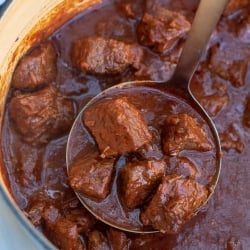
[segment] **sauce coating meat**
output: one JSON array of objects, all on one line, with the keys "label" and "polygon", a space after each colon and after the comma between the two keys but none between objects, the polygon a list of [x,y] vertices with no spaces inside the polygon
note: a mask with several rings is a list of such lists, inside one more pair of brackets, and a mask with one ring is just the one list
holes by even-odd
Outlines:
[{"label": "sauce coating meat", "polygon": [[59,210],[53,207],[49,207],[49,208],[45,210],[44,215],[45,224],[46,232],[48,236],[54,243],[55,244],[62,249],[75,249],[79,250],[83,249],[82,245],[79,239],[78,234],[77,225],[71,221],[65,218],[59,214]]},{"label": "sauce coating meat", "polygon": [[143,53],[141,48],[135,45],[125,43],[117,40],[111,39],[107,39],[100,37],[88,37],[90,38],[85,38],[75,41],[72,48],[72,61],[75,66],[79,69],[86,72],[93,74],[110,74],[110,75],[122,73],[123,71],[131,65],[136,68],[137,68],[139,64],[142,57]]},{"label": "sauce coating meat", "polygon": [[80,193],[88,196],[94,199],[99,200],[104,199],[109,193],[111,184],[112,176],[114,169],[114,164],[115,158],[107,159],[100,159],[83,157],[74,163],[71,167],[69,173],[69,179],[71,187],[76,191]]},{"label": "sauce coating meat", "polygon": [[165,177],[162,183],[157,190],[155,195],[144,212],[141,215],[142,220],[145,225],[150,225],[164,233],[177,233],[185,222],[195,215],[195,210],[206,200],[208,193],[205,187],[190,179],[186,179],[181,176],[171,175]]},{"label": "sauce coating meat", "polygon": [[159,183],[164,174],[165,163],[160,161],[133,161],[135,162],[130,162],[124,166],[120,173],[122,180],[123,199],[126,206],[131,209],[136,207],[142,204],[152,191]]},{"label": "sauce coating meat", "polygon": [[211,70],[217,74],[221,77],[227,80],[231,80],[232,84],[236,87],[243,86],[246,82],[247,74],[249,66],[250,54],[249,50],[247,46],[243,46],[238,48],[236,45],[232,44],[228,45],[216,44],[211,49],[211,60],[209,65]]},{"label": "sauce coating meat", "polygon": [[[202,187],[207,186],[214,161],[210,161],[212,151],[203,152],[182,150],[175,156],[164,156],[161,140],[163,125],[168,116],[183,113],[196,117],[192,112],[187,112],[172,99],[167,102],[160,96],[151,101],[146,92],[129,93],[128,102],[133,104],[142,115],[152,137],[150,141],[153,145],[145,145],[138,149],[136,153],[128,153],[116,159],[114,169],[117,175],[128,162],[141,161],[165,161],[165,179],[176,176],[176,182],[169,185],[170,181],[164,181],[166,189],[177,195],[181,186],[188,187],[184,193],[183,199],[179,198],[158,207],[150,207],[149,203],[163,184],[158,184],[147,199],[147,203],[143,207],[143,212],[149,211],[144,223],[157,224],[150,215],[155,209],[163,214],[162,221],[166,221],[164,211],[174,209],[166,219],[171,222],[179,218],[181,223],[174,227],[166,224],[162,230],[178,230],[177,234],[159,233],[148,235],[131,234],[112,229],[95,219],[78,201],[69,184],[66,169],[65,151],[68,131],[72,124],[75,114],[94,96],[104,89],[117,83],[133,80],[168,80],[173,72],[196,8],[199,0],[168,0],[115,0],[104,0],[104,3],[72,19],[48,38],[33,47],[21,58],[13,75],[11,86],[7,100],[1,140],[2,153],[10,185],[11,193],[19,206],[34,225],[40,231],[60,249],[90,249],[92,245],[97,249],[103,246],[109,249],[153,249],[157,250],[208,249],[224,250],[229,249],[250,249],[249,224],[250,177],[249,158],[250,152],[249,113],[250,78],[249,61],[249,20],[250,12],[248,0],[230,0],[226,9],[209,44],[207,53],[203,58],[191,82],[191,89],[195,96],[212,115],[221,136],[223,151],[223,161],[221,175],[216,191],[203,211],[182,226],[189,215],[189,208],[193,207],[192,192],[199,189],[199,197],[206,197]],[[89,56],[97,57],[95,50],[99,43],[105,54],[99,57],[104,64],[100,66],[94,61],[89,61]],[[108,51],[112,51],[115,45],[121,48],[122,59],[117,60],[117,54],[113,52],[113,61],[108,59]],[[73,49],[77,41],[81,41],[77,48],[81,52],[86,44],[89,48],[89,53],[85,52],[83,58]],[[177,24],[176,28],[169,30],[171,24]],[[111,186],[111,192],[105,199],[114,194]],[[79,65],[86,62],[82,70]],[[72,60],[74,52],[77,58]],[[143,108],[137,103],[144,103]],[[97,232],[92,237],[90,232]],[[177,210],[184,207],[188,210]],[[150,33],[145,31],[148,26]],[[143,217],[138,212],[137,217]],[[164,47],[165,42],[170,45]],[[140,35],[145,34],[145,39]]]},{"label": "sauce coating meat", "polygon": [[[84,114],[84,122],[91,132],[97,142],[100,151],[102,156],[106,157],[123,153],[134,151],[151,141],[151,135],[146,125],[140,112],[131,104],[127,102],[126,98],[119,98],[115,100],[108,100],[104,102],[101,102],[88,108]],[[113,134],[109,136],[110,132]]]},{"label": "sauce coating meat", "polygon": [[88,235],[88,249],[91,250],[110,250],[111,248],[108,243],[108,241],[106,237],[104,236],[102,232],[95,230],[93,231],[91,231]]},{"label": "sauce coating meat", "polygon": [[175,115],[172,115],[168,117],[165,123],[163,133],[163,148],[165,153],[169,155],[175,155],[184,149],[189,150],[208,151],[212,149],[212,147],[204,131],[197,123],[194,118],[186,114],[179,114]]},{"label": "sauce coating meat", "polygon": [[191,26],[184,16],[180,14],[170,10],[162,8],[158,8],[151,13],[145,13],[142,19],[137,28],[137,32],[140,43],[143,45],[151,47],[155,51],[161,53],[169,53],[174,46],[179,42],[179,40],[185,36],[189,30]]},{"label": "sauce coating meat", "polygon": [[12,86],[18,89],[28,89],[32,90],[42,86],[50,83],[56,79],[57,69],[57,55],[55,49],[51,43],[44,43],[33,49],[30,53],[26,55],[22,58],[17,66],[13,75]]},{"label": "sauce coating meat", "polygon": [[56,137],[61,135],[69,130],[74,119],[74,109],[73,102],[64,98],[56,88],[50,86],[38,91],[30,93],[19,94],[11,99],[9,109],[10,117],[13,121],[16,130],[22,135],[22,139],[26,142],[34,144],[46,144],[50,140]]}]

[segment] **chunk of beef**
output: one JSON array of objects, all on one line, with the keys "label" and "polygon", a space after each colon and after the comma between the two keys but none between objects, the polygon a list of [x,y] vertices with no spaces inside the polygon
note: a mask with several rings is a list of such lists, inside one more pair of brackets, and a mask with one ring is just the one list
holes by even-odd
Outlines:
[{"label": "chunk of beef", "polygon": [[195,214],[196,210],[206,201],[208,195],[208,191],[205,187],[190,179],[187,179],[182,176],[174,175],[170,175],[165,177],[162,184],[159,186],[157,191],[154,197],[153,197],[145,211],[141,215],[141,219],[144,225],[150,225],[154,228],[162,232],[172,233],[176,233],[181,229],[182,225],[192,218]]},{"label": "chunk of beef", "polygon": [[45,233],[50,240],[58,247],[63,250],[82,250],[83,246],[79,238],[78,232],[77,225],[69,220],[60,215],[59,210],[54,207],[50,206],[44,213],[45,229]]},{"label": "chunk of beef", "polygon": [[88,250],[111,250],[111,247],[109,246],[107,238],[100,231],[94,230],[95,231],[91,231],[88,235]]},{"label": "chunk of beef", "polygon": [[[42,198],[40,193],[35,193],[31,198],[30,196],[29,205],[29,206],[25,213],[27,217],[32,223],[33,225],[37,227],[41,227],[43,224],[43,214],[45,210],[51,207],[55,208],[52,205],[52,201],[46,198],[43,197]],[[56,208],[57,213],[59,212]]]},{"label": "chunk of beef", "polygon": [[226,81],[215,74],[211,72],[206,64],[202,63],[199,68],[194,75],[190,84],[192,92],[200,103],[206,110],[210,116],[217,116],[221,111],[227,107],[230,99],[227,89]]},{"label": "chunk of beef", "polygon": [[181,151],[186,149],[187,150],[208,151],[212,149],[212,145],[209,141],[205,132],[200,126],[194,118],[188,115],[183,113],[184,114],[171,115],[168,117],[164,125],[163,131],[163,135],[162,139],[164,152],[168,155],[177,155]]},{"label": "chunk of beef", "polygon": [[247,6],[250,6],[249,1],[250,0],[230,0],[226,7],[225,12],[224,10],[224,15],[229,15],[233,13],[234,11],[238,10]]},{"label": "chunk of beef", "polygon": [[82,208],[71,209],[69,213],[65,216],[66,219],[72,222],[77,225],[78,233],[82,234],[85,233],[93,227],[96,222],[96,220],[85,208],[81,207]]},{"label": "chunk of beef", "polygon": [[243,117],[243,125],[250,128],[250,97],[249,95],[246,99],[245,103],[245,107]]},{"label": "chunk of beef", "polygon": [[54,87],[50,86],[33,93],[21,94],[16,96],[11,99],[9,106],[9,111],[10,117],[14,124],[15,129],[22,135],[22,138],[25,142],[34,144],[39,145],[47,143],[49,140],[54,138],[64,133],[69,130],[74,120],[74,111],[73,102],[64,98]]},{"label": "chunk of beef", "polygon": [[84,122],[94,137],[103,156],[104,157],[120,154],[136,150],[151,141],[152,137],[140,111],[125,98],[121,97],[122,98],[110,99],[102,100],[88,108],[84,114]]},{"label": "chunk of beef", "polygon": [[222,149],[228,152],[230,150],[235,150],[239,153],[242,153],[244,146],[240,133],[234,124],[230,124],[226,130],[221,133],[220,132],[221,145]]},{"label": "chunk of beef", "polygon": [[127,44],[123,42],[117,40],[98,37],[91,37],[80,39],[75,41],[72,47],[72,51],[71,55],[72,63],[80,70],[92,74],[104,74],[113,75],[121,73],[125,70],[130,66],[133,66],[134,68],[138,68],[139,63],[141,60],[143,53],[141,48],[133,44]]},{"label": "chunk of beef", "polygon": [[149,13],[145,13],[142,19],[137,28],[137,34],[140,44],[150,47],[155,51],[161,53],[165,52],[166,53],[171,51],[174,46],[178,43],[181,38],[185,37],[191,26],[184,16],[179,13],[162,8],[160,8],[152,14]]},{"label": "chunk of beef", "polygon": [[70,168],[69,175],[69,181],[72,188],[76,191],[91,198],[91,199],[100,200],[104,199],[109,193],[111,188],[112,180],[114,169],[114,163],[115,159],[111,158],[107,159],[100,159],[93,157],[86,157],[84,158],[80,158],[74,162]]},{"label": "chunk of beef", "polygon": [[26,214],[27,216],[27,217],[35,227],[38,227],[42,225],[42,218],[41,214],[44,208],[44,204],[42,203],[38,203],[36,204],[34,205],[36,206],[30,207],[32,208],[28,210]]},{"label": "chunk of beef", "polygon": [[228,105],[229,101],[229,97],[228,94],[223,94],[215,93],[210,95],[202,97],[198,99],[200,103],[206,110],[210,115],[214,117],[219,114],[220,111],[224,109]]},{"label": "chunk of beef", "polygon": [[161,161],[148,161],[138,161],[130,162],[124,166],[125,167],[121,170],[122,186],[122,193],[124,202],[128,208],[132,209],[142,204],[145,200],[149,196],[160,181],[164,174],[165,162]]},{"label": "chunk of beef", "polygon": [[13,75],[12,84],[13,88],[24,89],[34,89],[43,85],[48,84],[55,80],[57,72],[57,55],[55,49],[51,43],[44,43],[36,47],[22,58],[16,68]]},{"label": "chunk of beef", "polygon": [[248,46],[246,45],[239,46],[239,44],[235,44],[229,41],[225,43],[215,44],[211,49],[211,54],[209,63],[209,67],[211,71],[218,75],[226,80],[231,81],[234,87],[238,87],[242,86],[246,83],[247,79],[247,73],[250,67],[250,51]]},{"label": "chunk of beef", "polygon": [[109,240],[113,250],[129,250],[130,241],[129,240],[124,232],[122,231],[111,228],[109,230],[108,236],[109,234]]}]

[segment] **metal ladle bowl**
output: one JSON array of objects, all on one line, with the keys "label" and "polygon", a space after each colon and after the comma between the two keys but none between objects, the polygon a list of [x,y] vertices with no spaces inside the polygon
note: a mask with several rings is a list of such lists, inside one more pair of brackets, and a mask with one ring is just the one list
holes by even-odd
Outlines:
[{"label": "metal ladle bowl", "polygon": [[[219,136],[216,128],[212,120],[204,109],[194,97],[189,87],[189,83],[197,66],[201,56],[205,49],[209,39],[228,1],[229,0],[201,0],[198,8],[196,12],[194,20],[186,42],[172,78],[168,82],[146,81],[138,81],[122,83],[108,89],[107,89],[96,96],[84,107],[78,115],[72,127],[68,140],[66,152],[66,159],[68,172],[70,167],[74,153],[72,152],[74,145],[75,130],[79,125],[82,119],[82,115],[87,108],[94,103],[104,95],[111,95],[115,90],[123,89],[132,86],[148,86],[153,84],[171,89],[189,103],[191,103],[192,108],[197,111],[209,127],[215,147],[216,155],[216,170],[208,187],[209,189],[209,194],[207,198],[204,202],[194,213],[198,213],[203,206],[208,202],[214,191],[218,181],[220,173],[222,156]],[[133,226],[133,223],[128,221],[128,226],[123,226],[127,223],[120,224],[119,220],[113,220],[109,218],[109,215],[104,216],[106,211],[100,212],[101,208],[95,210],[97,203],[76,192],[77,196],[84,206],[98,219],[111,226],[125,231],[137,233],[153,233],[158,231],[151,228],[140,226]]]}]

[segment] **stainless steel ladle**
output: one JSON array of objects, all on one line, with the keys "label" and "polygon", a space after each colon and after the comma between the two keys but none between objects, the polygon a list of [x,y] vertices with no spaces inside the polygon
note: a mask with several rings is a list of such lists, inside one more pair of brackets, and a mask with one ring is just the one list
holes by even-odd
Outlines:
[{"label": "stainless steel ladle", "polygon": [[[202,118],[206,121],[211,133],[213,137],[216,153],[216,171],[210,183],[209,188],[210,193],[206,201],[194,212],[198,212],[207,202],[212,195],[217,184],[219,178],[221,166],[221,160],[222,156],[221,151],[220,141],[217,130],[213,122],[207,113],[194,97],[189,87],[190,80],[205,49],[209,39],[228,1],[229,0],[201,0],[198,8],[196,12],[194,20],[186,42],[172,78],[167,82],[164,83],[155,81],[139,81],[122,83],[115,86],[104,91],[92,99],[81,111],[77,117],[75,122],[71,130],[68,140],[66,156],[68,171],[74,154],[72,151],[74,146],[74,138],[76,135],[74,132],[81,122],[84,111],[98,99],[103,95],[111,95],[116,89],[120,89],[132,86],[152,85],[155,84],[158,88],[161,84],[164,88],[166,86],[170,88],[178,95],[187,100],[196,111],[198,111]],[[97,218],[107,224],[118,229],[130,232],[143,233],[149,233],[156,232],[155,230],[141,226],[142,227],[134,226],[128,222],[129,227],[119,224],[119,220],[113,220],[109,219],[109,215],[103,216],[109,211],[101,211],[101,208],[95,209],[96,203],[83,196],[76,192],[76,194],[84,206]]]}]

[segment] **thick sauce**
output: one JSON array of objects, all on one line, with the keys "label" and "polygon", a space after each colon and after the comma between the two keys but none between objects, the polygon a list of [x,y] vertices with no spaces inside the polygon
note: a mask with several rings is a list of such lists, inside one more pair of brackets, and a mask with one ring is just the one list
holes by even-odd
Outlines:
[{"label": "thick sauce", "polygon": [[[223,152],[223,162],[220,181],[214,194],[207,206],[201,213],[185,226],[179,234],[170,236],[161,234],[145,235],[127,235],[130,249],[250,249],[250,170],[249,166],[250,152],[249,113],[250,77],[249,60],[250,56],[249,35],[249,23],[250,7],[248,1],[232,1],[225,12],[211,40],[208,52],[201,63],[191,83],[191,90],[212,116],[221,136]],[[162,1],[113,1],[106,1],[100,7],[76,17],[58,30],[49,38],[53,43],[58,53],[56,82],[51,83],[65,96],[76,103],[75,108],[77,114],[89,99],[97,94],[102,90],[117,83],[136,79],[151,80],[168,80],[178,59],[181,43],[176,46],[170,54],[160,54],[142,45],[144,53],[144,58],[138,70],[129,68],[121,74],[114,76],[97,76],[81,73],[71,65],[70,52],[72,42],[76,39],[96,34],[103,37],[111,37],[123,41],[137,43],[136,27],[144,12],[151,10],[153,3],[181,13],[191,22],[198,1]],[[47,145],[39,146],[33,146],[23,141],[21,136],[17,133],[9,116],[9,101],[19,92],[11,87],[7,103],[2,134],[2,147],[6,169],[9,176],[11,191],[20,208],[26,213],[33,223],[53,241],[50,230],[45,230],[40,214],[44,206],[53,205],[58,207],[61,214],[67,216],[73,214],[73,210],[81,206],[69,186],[66,173],[65,150],[67,139],[67,133],[50,141]],[[100,223],[93,223],[90,228],[101,230],[105,235],[110,229]],[[84,231],[81,238],[88,245],[88,234]],[[60,248],[67,249],[66,245],[62,245],[54,241]]]}]

